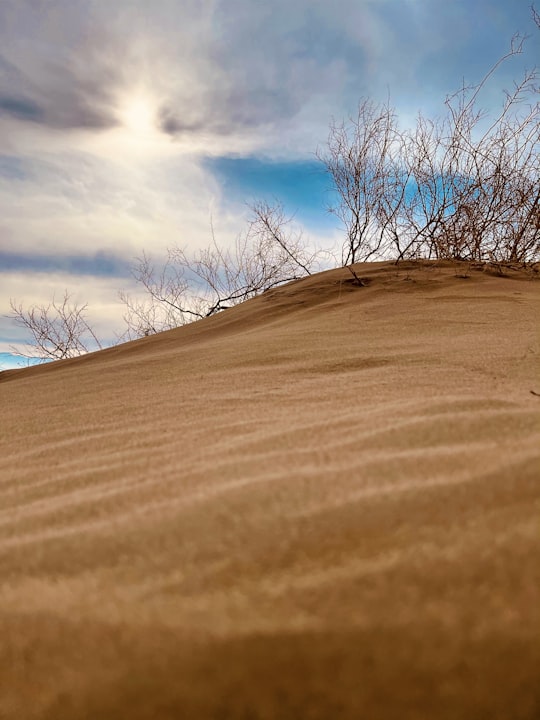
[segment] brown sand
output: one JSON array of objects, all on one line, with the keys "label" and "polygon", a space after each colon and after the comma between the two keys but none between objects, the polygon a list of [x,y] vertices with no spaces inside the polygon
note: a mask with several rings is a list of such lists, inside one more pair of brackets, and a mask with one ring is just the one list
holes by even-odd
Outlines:
[{"label": "brown sand", "polygon": [[346,270],[331,271],[278,289],[200,323],[74,360],[0,374],[0,719],[5,720],[120,719],[337,720],[344,718],[380,720],[530,720],[540,718],[540,396],[539,355],[540,284],[528,272],[508,271],[506,278],[475,270],[461,279],[452,264],[393,265],[381,263],[358,267],[368,287],[352,287]]}]

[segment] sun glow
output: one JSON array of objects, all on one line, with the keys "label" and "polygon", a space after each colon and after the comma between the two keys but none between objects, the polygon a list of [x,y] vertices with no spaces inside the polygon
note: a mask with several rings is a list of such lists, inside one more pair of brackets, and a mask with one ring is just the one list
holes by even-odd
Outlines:
[{"label": "sun glow", "polygon": [[117,96],[115,104],[115,125],[106,132],[90,136],[87,141],[89,147],[94,153],[110,158],[136,159],[141,160],[170,153],[170,137],[159,128],[159,115],[160,99],[158,94],[149,90],[145,87],[138,86],[127,89]]},{"label": "sun glow", "polygon": [[122,123],[127,130],[136,135],[142,136],[152,134],[155,130],[155,123],[156,117],[155,104],[150,96],[145,94],[139,93],[138,94],[130,95],[122,104],[120,115]]}]

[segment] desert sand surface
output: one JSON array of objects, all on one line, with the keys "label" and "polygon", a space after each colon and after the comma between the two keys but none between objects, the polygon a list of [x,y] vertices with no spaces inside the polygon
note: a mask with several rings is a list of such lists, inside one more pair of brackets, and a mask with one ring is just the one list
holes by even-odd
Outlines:
[{"label": "desert sand surface", "polygon": [[504,273],[452,263],[369,263],[356,267],[366,286],[354,287],[347,269],[332,270],[273,290],[205,321],[72,360],[0,374],[0,719],[4,720],[167,720],[171,718],[237,720],[421,720],[537,720],[540,716],[540,395],[540,283],[531,271],[507,269]]}]

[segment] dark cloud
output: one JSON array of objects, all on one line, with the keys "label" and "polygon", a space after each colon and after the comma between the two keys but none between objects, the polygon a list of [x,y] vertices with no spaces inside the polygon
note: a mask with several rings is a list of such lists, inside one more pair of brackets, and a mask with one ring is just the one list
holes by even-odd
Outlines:
[{"label": "dark cloud", "polygon": [[75,1],[71,3],[55,2],[38,4],[22,0],[15,3],[8,0],[0,5],[0,114],[21,122],[27,122],[57,129],[105,128],[115,125],[113,97],[121,80],[119,67],[115,56],[118,42],[105,43],[106,34],[95,20],[91,22],[82,5]]},{"label": "dark cloud", "polygon": [[194,118],[189,120],[170,107],[164,106],[159,109],[158,116],[158,127],[163,133],[174,136],[186,133],[192,133],[205,127],[202,118],[198,120]]},{"label": "dark cloud", "polygon": [[130,278],[129,262],[119,257],[106,252],[100,251],[92,255],[41,255],[37,254],[23,255],[13,252],[0,252],[0,272],[13,272],[48,273],[57,272],[85,276]]},{"label": "dark cloud", "polygon": [[44,109],[37,103],[30,99],[0,94],[0,115],[4,114],[22,120],[36,122],[43,122],[45,114]]},{"label": "dark cloud", "polygon": [[[193,103],[188,103],[182,99],[177,100],[178,109],[166,106],[160,109],[158,115],[158,128],[164,133],[172,137],[193,135],[204,132],[210,132],[219,136],[226,136],[242,130],[255,130],[276,121],[285,114],[283,106],[289,104],[287,97],[278,98],[274,92],[254,89],[247,94],[231,91],[213,99],[211,106],[205,107],[203,103],[199,103],[199,107],[193,107]],[[189,110],[184,109],[190,105]]]},{"label": "dark cloud", "polygon": [[[424,95],[441,89],[441,99],[459,84],[467,69],[491,64],[487,49],[492,48],[494,61],[506,47],[508,35],[530,21],[529,0],[516,0],[511,14],[504,0],[482,0],[476,5],[464,0],[448,3],[423,0],[335,0],[274,0],[270,3],[255,3],[251,0],[116,0],[110,3],[93,0],[50,0],[41,4],[30,0],[0,0],[0,111],[15,120],[59,129],[82,128],[98,130],[115,125],[118,97],[138,84],[152,89],[161,108],[157,117],[159,129],[171,137],[209,133],[224,137],[247,130],[261,133],[293,122],[316,105],[320,125],[326,125],[330,116],[350,113],[362,95],[382,99],[389,91],[398,103],[415,113]],[[518,27],[508,27],[510,16]]]},{"label": "dark cloud", "polygon": [[45,88],[36,88],[34,82],[22,72],[17,73],[19,82],[14,83],[4,74],[0,73],[0,114],[22,121],[60,129],[105,128],[114,126],[116,122],[112,108],[112,99],[108,88],[100,86],[99,79],[80,78],[67,68],[57,69],[53,65],[49,69],[50,75],[54,78],[54,82],[48,82]]},{"label": "dark cloud", "polygon": [[293,3],[277,0],[271,5],[250,3],[245,0],[231,0],[227,3],[215,3],[210,30],[198,45],[188,45],[188,56],[184,59],[192,64],[192,74],[197,82],[172,84],[168,87],[167,100],[160,113],[160,128],[169,135],[182,135],[204,131],[226,136],[238,131],[265,130],[295,117],[312,98],[318,96],[339,96],[353,67],[355,75],[366,61],[362,44],[348,34],[347,27],[335,19],[325,3],[300,1]]}]

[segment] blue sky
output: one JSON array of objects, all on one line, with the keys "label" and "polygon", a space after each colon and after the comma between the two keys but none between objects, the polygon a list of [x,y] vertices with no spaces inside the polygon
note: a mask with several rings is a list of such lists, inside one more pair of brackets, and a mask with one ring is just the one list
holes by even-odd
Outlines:
[{"label": "blue sky", "polygon": [[445,96],[465,82],[476,82],[507,49],[513,32],[531,33],[523,55],[504,66],[484,96],[487,107],[500,104],[503,90],[535,63],[539,37],[531,19],[530,0],[311,0],[125,0],[1,0],[0,5],[0,368],[11,365],[10,345],[24,342],[24,333],[5,317],[11,297],[26,304],[47,303],[67,289],[81,302],[88,303],[89,318],[106,342],[122,329],[122,307],[117,297],[120,289],[134,290],[129,265],[143,250],[159,258],[175,243],[193,249],[209,243],[211,222],[221,243],[231,242],[245,226],[249,201],[279,199],[315,245],[339,240],[338,222],[326,213],[329,184],[314,154],[327,138],[329,121],[353,113],[361,97],[383,100],[389,95],[403,126],[412,123],[417,112],[440,113]]}]

